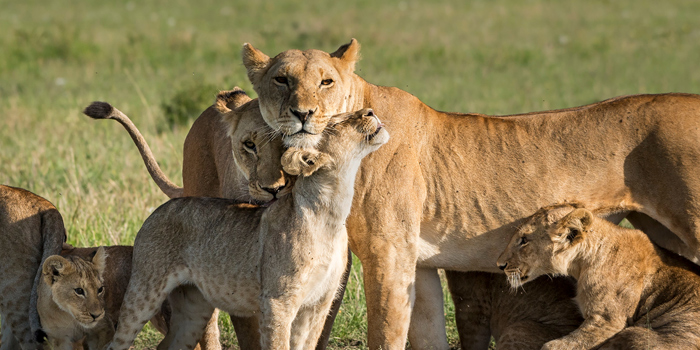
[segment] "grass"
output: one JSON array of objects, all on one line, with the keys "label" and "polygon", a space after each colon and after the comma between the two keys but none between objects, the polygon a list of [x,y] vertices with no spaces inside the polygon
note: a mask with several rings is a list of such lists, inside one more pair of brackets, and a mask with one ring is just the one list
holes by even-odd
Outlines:
[{"label": "grass", "polygon": [[[619,95],[675,91],[700,93],[700,26],[697,20],[700,2],[689,0],[658,1],[640,0],[562,2],[558,1],[405,1],[305,2],[291,1],[257,2],[174,1],[112,2],[81,0],[62,2],[0,0],[0,149],[0,183],[26,188],[52,201],[64,215],[70,242],[77,245],[131,244],[142,221],[166,199],[150,179],[131,140],[117,123],[89,120],[79,112],[92,100],[108,101],[127,113],[144,133],[163,168],[174,182],[181,183],[182,143],[193,118],[212,101],[217,90],[240,86],[253,95],[240,60],[240,46],[247,41],[271,55],[290,48],[333,50],[355,36],[363,46],[357,72],[372,83],[401,87],[438,110],[503,114],[575,106]],[[361,272],[358,262],[333,334],[332,348],[364,348],[366,325]],[[158,337],[149,332],[140,336],[138,348],[153,347]],[[226,346],[235,347],[228,319],[221,318]],[[449,340],[456,346],[457,338],[453,322],[448,325]],[[453,311],[448,305],[446,315],[451,321]]]}]

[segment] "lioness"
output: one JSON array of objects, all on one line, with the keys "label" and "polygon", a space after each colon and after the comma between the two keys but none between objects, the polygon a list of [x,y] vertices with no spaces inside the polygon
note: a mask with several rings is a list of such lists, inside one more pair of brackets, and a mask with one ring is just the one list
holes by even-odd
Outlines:
[{"label": "lioness", "polygon": [[43,347],[38,343],[43,341],[44,335],[40,328],[39,316],[36,311],[37,295],[37,288],[41,274],[41,265],[47,257],[60,253],[62,245],[66,238],[64,225],[61,215],[53,205],[43,198],[23,189],[0,185],[0,249],[3,253],[2,264],[0,264],[0,316],[2,337],[0,341],[2,350],[19,349],[35,349]]},{"label": "lioness", "polygon": [[243,62],[257,94],[263,118],[272,129],[280,131],[287,146],[314,146],[332,114],[372,107],[392,129],[393,140],[365,160],[357,177],[352,210],[347,223],[350,247],[362,262],[368,317],[368,345],[370,349],[403,349],[410,319],[421,327],[412,327],[410,338],[413,349],[447,349],[442,294],[436,269],[497,271],[494,264],[518,222],[545,204],[577,199],[595,210],[595,205],[620,207],[620,214],[610,220],[620,220],[629,213],[632,224],[647,218],[646,232],[659,242],[698,262],[700,245],[700,187],[696,166],[700,153],[700,96],[687,94],[633,95],[575,108],[502,117],[439,112],[422,103],[419,99],[400,89],[370,84],[352,72],[359,57],[359,43],[354,39],[334,52],[288,50],[271,58],[247,43],[242,49]]},{"label": "lioness", "polygon": [[[42,328],[46,333],[54,349],[81,349],[84,344],[90,349],[102,349],[112,338],[122,302],[131,273],[133,246],[120,246],[77,248],[64,244],[61,254],[48,257],[41,268],[43,276],[38,287],[38,312],[41,318]],[[165,302],[160,310],[150,321],[163,334],[167,333],[170,311],[169,306]]]},{"label": "lioness", "polygon": [[[279,161],[284,150],[279,136],[266,125],[260,114],[257,99],[251,100],[243,90],[236,87],[229,91],[220,91],[213,106],[208,108],[196,119],[186,137],[183,152],[183,187],[178,187],[163,173],[144,138],[128,116],[106,103],[93,103],[85,109],[84,114],[96,119],[113,119],[122,124],[134,141],[152,178],[163,192],[171,198],[186,196],[198,196],[228,198],[253,203],[267,203],[291,192],[290,180],[283,172]],[[254,318],[244,319],[232,315],[231,320],[235,328],[239,345],[245,349],[255,350],[259,348],[258,320]],[[324,350],[328,342],[333,322],[340,307],[352,262],[349,257],[347,269],[322,335],[316,350]],[[205,350],[220,349],[217,322],[218,312],[214,312],[201,343]],[[224,113],[228,116],[224,123],[220,117]]]},{"label": "lioness", "polygon": [[700,276],[683,267],[698,268],[684,259],[657,246],[642,231],[623,228],[596,217],[588,209],[567,205],[542,208],[514,234],[505,250],[498,259],[498,267],[505,271],[512,286],[516,288],[541,275],[569,275],[577,280],[576,300],[585,319],[579,328],[564,337],[548,342],[542,349],[697,349],[700,342],[700,300],[698,296]]},{"label": "lioness", "polygon": [[171,330],[158,348],[180,349],[193,347],[214,306],[236,315],[250,316],[260,312],[261,346],[266,349],[310,349],[316,345],[345,267],[347,256],[347,236],[344,223],[350,209],[355,175],[362,159],[388,141],[389,135],[371,110],[336,115],[317,150],[290,148],[283,155],[282,162],[285,172],[298,176],[290,196],[283,197],[266,208],[239,204],[225,199],[192,197],[171,200],[157,209],[145,222],[135,239],[132,277],[126,293],[118,328],[109,349],[127,349],[140,329],[174,287],[182,285],[185,292],[181,300],[170,299],[172,308]]},{"label": "lioness", "polygon": [[485,350],[489,348],[491,337],[495,339],[498,350],[540,350],[545,343],[563,336],[576,329],[583,320],[573,298],[576,294],[574,281],[569,277],[539,278],[521,288],[513,289],[503,274],[480,272],[459,273],[448,271],[450,290],[454,297],[456,323],[459,331],[462,350]]}]

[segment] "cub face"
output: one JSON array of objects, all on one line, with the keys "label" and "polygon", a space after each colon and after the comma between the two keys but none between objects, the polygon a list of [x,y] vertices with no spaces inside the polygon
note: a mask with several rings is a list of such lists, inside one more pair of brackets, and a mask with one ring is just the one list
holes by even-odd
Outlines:
[{"label": "cub face", "polygon": [[569,204],[542,208],[523,223],[515,232],[506,248],[497,260],[497,264],[506,274],[509,282],[513,288],[517,288],[530,281],[544,274],[553,275],[567,275],[568,266],[585,238],[585,233],[593,223],[593,214],[585,208],[576,208]]},{"label": "cub face", "polygon": [[355,63],[359,58],[359,43],[353,39],[350,43],[342,46],[336,51],[330,54],[319,50],[288,50],[271,59],[266,55],[249,44],[245,44],[242,51],[243,62],[247,70],[249,78],[260,100],[260,110],[265,121],[271,128],[282,133],[285,144],[290,147],[312,147],[318,143],[331,116],[348,111],[348,103],[354,72]]},{"label": "cub face", "polygon": [[102,275],[105,265],[106,255],[104,248],[100,247],[90,262],[77,257],[71,257],[67,259],[57,255],[53,255],[46,259],[42,267],[42,280],[50,287],[52,300],[60,309],[68,313],[83,327],[87,329],[95,327],[105,316],[105,310],[104,289]]},{"label": "cub face", "polygon": [[293,147],[288,149],[283,156],[282,164],[286,172],[292,175],[309,176],[317,170],[324,167],[331,169],[341,166],[353,161],[359,161],[368,154],[376,150],[388,141],[390,137],[384,126],[371,109],[364,109],[351,113],[344,113],[333,116],[324,132],[324,137],[315,149],[305,149]]}]

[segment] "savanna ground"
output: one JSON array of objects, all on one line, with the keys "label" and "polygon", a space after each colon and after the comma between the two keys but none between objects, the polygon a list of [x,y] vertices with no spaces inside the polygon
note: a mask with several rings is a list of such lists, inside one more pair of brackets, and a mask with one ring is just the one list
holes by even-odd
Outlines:
[{"label": "savanna ground", "polygon": [[[361,1],[277,2],[165,1],[0,1],[0,183],[26,188],[52,201],[64,215],[70,243],[81,246],[131,244],[140,225],[152,210],[167,199],[151,181],[130,138],[115,121],[91,121],[79,111],[93,100],[109,101],[129,115],[144,134],[167,175],[181,185],[182,144],[193,119],[212,102],[216,91],[240,86],[254,96],[240,59],[240,46],[247,41],[271,55],[290,48],[334,50],[354,36],[362,45],[363,58],[356,71],[371,83],[401,87],[438,110],[503,114],[577,106],[619,95],[678,91],[700,93],[700,2],[639,0],[562,2],[558,1]],[[356,262],[330,344],[333,349],[364,348],[366,333],[365,308],[360,264]],[[227,316],[221,318],[223,341],[228,348],[237,348]],[[449,342],[458,346],[451,303],[446,293]],[[136,348],[153,348],[158,341],[158,334],[143,331]]]}]

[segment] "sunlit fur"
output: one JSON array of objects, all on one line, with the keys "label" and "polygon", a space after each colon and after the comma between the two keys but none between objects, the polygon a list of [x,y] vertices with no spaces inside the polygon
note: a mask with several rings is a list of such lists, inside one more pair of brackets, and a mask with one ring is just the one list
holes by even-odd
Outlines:
[{"label": "sunlit fur", "polygon": [[[583,349],[696,349],[700,341],[700,298],[696,295],[700,287],[700,268],[676,254],[654,245],[643,232],[618,226],[596,216],[589,209],[568,205],[560,205],[541,209],[516,232],[497,263],[509,276],[512,286],[519,286],[542,274],[570,276],[577,280],[576,302],[585,320],[580,327],[564,337],[547,342],[542,348],[546,350]],[[524,236],[527,244],[521,243]]]}]

